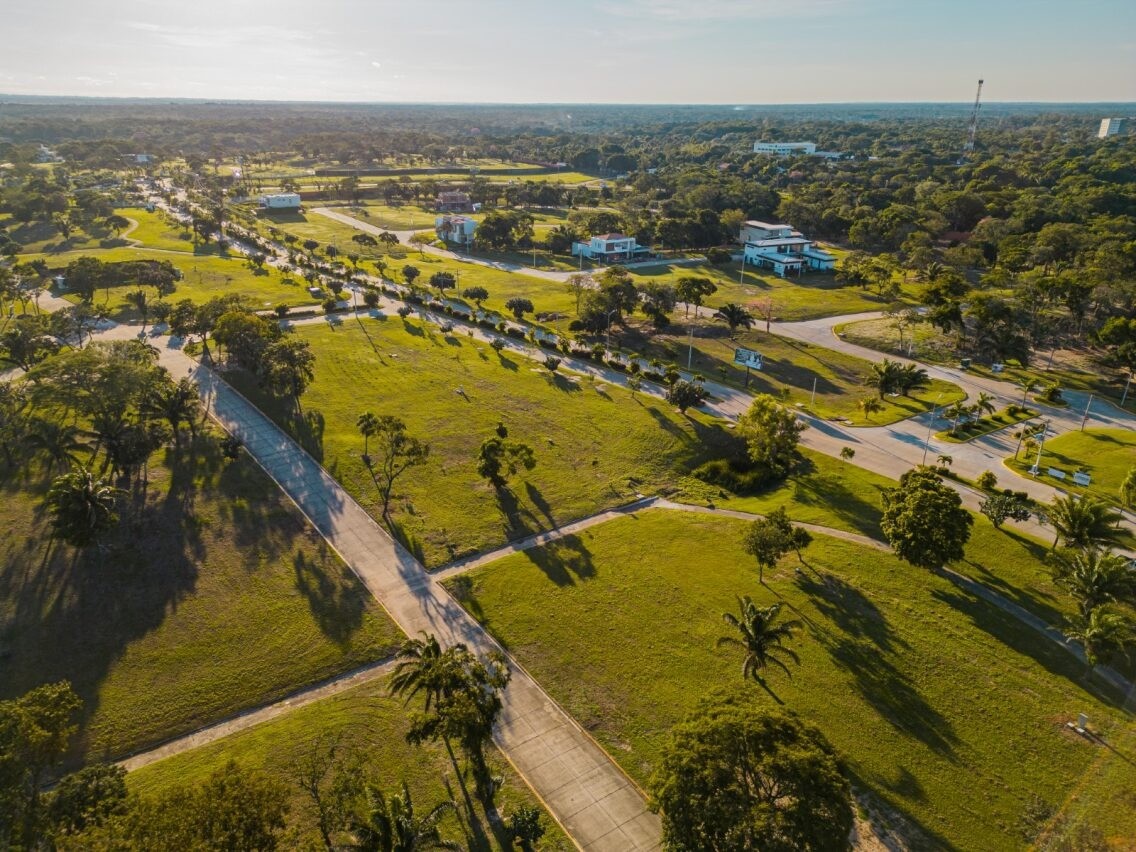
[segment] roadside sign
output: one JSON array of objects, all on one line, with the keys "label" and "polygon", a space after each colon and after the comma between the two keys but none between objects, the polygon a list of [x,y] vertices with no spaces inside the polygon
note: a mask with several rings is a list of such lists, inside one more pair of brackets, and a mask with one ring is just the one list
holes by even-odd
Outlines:
[{"label": "roadside sign", "polygon": [[735,349],[734,358],[734,362],[752,369],[763,370],[763,356],[757,351],[739,347]]}]

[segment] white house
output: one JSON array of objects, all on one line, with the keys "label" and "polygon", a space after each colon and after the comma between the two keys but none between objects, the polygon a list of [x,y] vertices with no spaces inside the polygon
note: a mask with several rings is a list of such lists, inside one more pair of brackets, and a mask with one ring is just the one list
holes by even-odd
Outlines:
[{"label": "white house", "polygon": [[816,153],[816,144],[812,142],[759,142],[754,143],[753,149],[754,153],[782,156],[793,154],[801,154],[812,155]]},{"label": "white house", "polygon": [[805,237],[789,225],[781,223],[768,223],[754,220],[744,222],[738,238],[744,244],[744,261],[757,267],[771,269],[779,276],[799,275],[806,269],[821,271],[834,270],[836,259],[834,255],[816,248],[811,240]]},{"label": "white house", "polygon": [[1127,119],[1123,118],[1105,118],[1101,120],[1097,138],[1106,138],[1123,134],[1126,128]]},{"label": "white house", "polygon": [[259,205],[262,209],[283,210],[299,210],[301,206],[301,196],[297,193],[277,193],[273,194],[263,195],[259,197]]},{"label": "white house", "polygon": [[651,251],[650,247],[639,246],[635,238],[619,233],[592,236],[588,242],[574,242],[571,251],[572,255],[579,256],[604,263],[627,262],[647,257]]},{"label": "white house", "polygon": [[459,245],[468,246],[472,243],[477,225],[476,221],[463,215],[440,215],[435,218],[435,231],[438,237],[448,243],[454,243]]}]

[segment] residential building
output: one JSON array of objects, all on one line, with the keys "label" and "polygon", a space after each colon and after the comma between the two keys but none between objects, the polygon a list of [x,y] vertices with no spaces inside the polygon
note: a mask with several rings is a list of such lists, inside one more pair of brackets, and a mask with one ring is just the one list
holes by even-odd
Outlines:
[{"label": "residential building", "polygon": [[793,154],[801,154],[812,155],[816,153],[816,144],[812,142],[759,142],[754,143],[753,149],[754,153],[767,154],[782,156]]},{"label": "residential building", "polygon": [[301,206],[301,196],[297,193],[277,193],[273,194],[263,195],[259,197],[259,205],[261,209],[282,210],[299,210]]},{"label": "residential building", "polygon": [[1123,134],[1126,132],[1127,118],[1105,118],[1101,120],[1100,127],[1098,131],[1098,138],[1102,139]]},{"label": "residential building", "polygon": [[835,268],[836,256],[815,247],[813,241],[805,237],[790,225],[781,223],[769,223],[753,220],[744,222],[738,238],[744,247],[744,261],[757,267],[771,269],[780,277],[799,275],[806,269],[818,271],[830,271]]},{"label": "residential building", "polygon": [[461,191],[443,191],[437,196],[435,205],[437,211],[441,213],[452,212],[473,212],[473,207],[470,196],[466,193]]},{"label": "residential building", "polygon": [[639,246],[635,238],[619,233],[611,233],[592,236],[588,242],[574,242],[570,253],[575,256],[582,256],[591,260],[607,263],[628,262],[647,258],[651,252],[650,247]]},{"label": "residential building", "polygon": [[435,222],[435,231],[438,237],[446,242],[468,247],[472,243],[477,225],[476,221],[465,216],[444,214],[436,217]]}]

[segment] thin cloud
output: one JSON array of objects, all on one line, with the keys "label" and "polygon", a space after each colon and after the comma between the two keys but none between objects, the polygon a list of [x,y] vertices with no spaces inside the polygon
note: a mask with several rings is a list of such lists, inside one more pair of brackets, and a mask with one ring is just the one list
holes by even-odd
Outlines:
[{"label": "thin cloud", "polygon": [[842,11],[849,5],[848,0],[798,0],[790,4],[773,0],[703,0],[697,4],[686,0],[617,0],[603,5],[603,11],[627,17],[650,18],[663,21],[684,22],[716,20],[744,20],[822,15]]}]

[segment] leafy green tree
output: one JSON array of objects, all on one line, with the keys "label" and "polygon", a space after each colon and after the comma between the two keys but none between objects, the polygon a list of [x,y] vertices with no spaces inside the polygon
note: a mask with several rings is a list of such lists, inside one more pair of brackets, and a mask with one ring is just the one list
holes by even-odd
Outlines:
[{"label": "leafy green tree", "polygon": [[772,852],[841,852],[848,849],[853,820],[851,789],[843,763],[820,731],[793,714],[768,710],[744,693],[703,700],[697,711],[673,729],[659,766],[649,783],[652,807],[661,811],[666,848],[678,850],[766,850]]},{"label": "leafy green tree", "polygon": [[993,494],[981,501],[980,508],[981,513],[986,516],[998,530],[1007,519],[1021,522],[1028,521],[1032,514],[1028,503],[1019,496],[1011,494]]},{"label": "leafy green tree", "polygon": [[575,311],[578,317],[581,313],[581,303],[585,293],[589,292],[595,289],[596,283],[589,274],[581,273],[576,273],[569,276],[567,280],[566,286],[568,293],[575,298]]},{"label": "leafy green tree", "polygon": [[1129,559],[1093,547],[1075,551],[1059,551],[1053,555],[1055,563],[1053,574],[1055,582],[1069,592],[1077,602],[1081,616],[1087,619],[1092,610],[1106,604],[1136,602],[1136,572],[1129,567]]},{"label": "leafy green tree", "polygon": [[521,297],[512,297],[505,302],[505,308],[511,312],[517,321],[521,321],[525,313],[532,313],[534,309],[533,303],[528,299]]},{"label": "leafy green tree", "polygon": [[521,469],[530,470],[535,467],[536,461],[533,449],[526,444],[497,437],[491,437],[482,444],[478,456],[478,474],[488,480],[496,489],[505,486],[508,477],[514,475]]},{"label": "leafy green tree", "polygon": [[0,359],[27,371],[60,348],[49,333],[47,318],[28,315],[0,333]]},{"label": "leafy green tree", "polygon": [[463,298],[474,302],[476,309],[480,310],[483,302],[489,297],[488,291],[485,287],[476,286],[463,289],[461,294]]},{"label": "leafy green tree", "polygon": [[83,548],[95,543],[118,523],[116,504],[122,492],[88,470],[82,469],[61,475],[54,480],[46,496],[45,505],[50,514],[53,534],[74,547]]},{"label": "leafy green tree", "polygon": [[727,323],[732,339],[738,327],[752,328],[755,320],[751,313],[744,307],[735,303],[725,303],[715,313],[712,319],[721,320]]},{"label": "leafy green tree", "polygon": [[315,355],[311,350],[307,341],[296,338],[287,338],[271,344],[263,354],[260,372],[261,383],[269,392],[279,396],[291,396],[298,411],[300,397],[308,385],[314,378]]},{"label": "leafy green tree", "polygon": [[27,446],[44,457],[47,462],[47,470],[51,471],[58,467],[64,468],[78,464],[79,453],[90,449],[85,442],[81,440],[81,430],[73,424],[60,422],[52,419],[38,418],[30,422],[25,440]]},{"label": "leafy green tree", "polygon": [[809,426],[797,418],[795,414],[778,404],[772,396],[765,394],[756,395],[748,411],[737,420],[737,432],[746,442],[750,460],[765,467],[775,476],[784,477],[790,472],[796,463],[798,442],[801,434]]},{"label": "leafy green tree", "polygon": [[963,508],[961,499],[957,492],[945,485],[933,471],[920,467],[906,472],[900,478],[898,487],[885,490],[883,494],[884,509],[880,528],[899,557],[916,566],[936,570],[963,556],[973,522],[972,516]]},{"label": "leafy green tree", "polygon": [[1126,655],[1127,649],[1136,638],[1136,629],[1130,619],[1120,613],[1104,607],[1098,607],[1091,610],[1085,615],[1079,615],[1071,620],[1065,632],[1067,637],[1082,643],[1091,673],[1097,666],[1105,664],[1118,655]]},{"label": "leafy green tree", "polygon": [[677,408],[683,415],[688,408],[701,404],[709,395],[704,386],[700,383],[680,379],[668,387],[666,395],[666,401]]},{"label": "leafy green tree", "polygon": [[1059,543],[1071,548],[1090,548],[1115,542],[1119,534],[1117,527],[1120,515],[1103,501],[1091,496],[1079,498],[1072,494],[1062,497],[1056,497],[1045,512],[1056,533],[1053,546]]},{"label": "leafy green tree", "polygon": [[755,558],[759,567],[759,582],[764,583],[764,569],[771,569],[776,566],[780,559],[792,549],[792,543],[783,526],[774,519],[767,517],[757,519],[750,524],[743,539],[743,549]]},{"label": "leafy green tree", "polygon": [[378,463],[373,469],[379,486],[382,502],[382,514],[385,519],[389,519],[389,507],[394,484],[398,478],[410,468],[423,465],[428,461],[430,446],[408,433],[405,423],[399,418],[389,415],[383,415],[377,418],[374,434],[377,438],[377,451]]},{"label": "leafy green tree", "polygon": [[525,852],[534,849],[536,844],[545,833],[545,829],[542,823],[542,814],[538,808],[530,806],[521,806],[509,816],[508,827],[515,842],[519,843]]},{"label": "leafy green tree", "polygon": [[445,271],[440,271],[432,274],[429,280],[430,285],[435,288],[438,292],[440,299],[444,299],[446,290],[451,289],[455,286],[456,278],[453,273]]},{"label": "leafy green tree", "polygon": [[122,766],[95,763],[62,777],[52,792],[46,805],[46,822],[49,834],[54,836],[79,834],[89,828],[100,826],[109,819],[124,812],[127,799],[126,771]]},{"label": "leafy green tree", "polygon": [[[696,305],[696,316],[705,298],[711,295],[717,291],[717,286],[709,278],[693,276],[683,276],[676,281],[675,289],[677,300],[686,304],[686,315],[689,316],[689,305]],[[731,325],[731,330],[736,327]]]},{"label": "leafy green tree", "polygon": [[255,373],[260,367],[266,349],[283,335],[279,326],[247,310],[232,310],[224,313],[217,318],[213,332],[213,340],[226,350],[228,361]]},{"label": "leafy green tree", "polygon": [[151,392],[145,404],[147,412],[152,415],[164,419],[169,425],[176,446],[180,447],[181,436],[180,429],[183,422],[189,427],[191,437],[196,438],[197,425],[202,413],[202,406],[199,388],[191,378],[184,376],[176,382],[168,381],[157,384]]},{"label": "leafy green tree", "polygon": [[791,677],[791,671],[781,657],[787,658],[799,666],[800,660],[796,653],[784,644],[802,626],[800,620],[778,621],[782,606],[779,602],[764,608],[756,606],[749,596],[738,597],[740,612],[737,616],[731,613],[723,613],[723,620],[739,633],[721,637],[717,640],[717,647],[728,646],[740,648],[745,652],[742,668],[742,677],[766,685],[760,673],[771,664],[777,665]]},{"label": "leafy green tree", "polygon": [[416,281],[421,274],[419,269],[412,265],[407,264],[402,267],[402,271],[403,277],[407,285],[412,288],[414,287]]},{"label": "leafy green tree", "polygon": [[354,818],[350,829],[355,841],[353,848],[365,852],[415,852],[428,849],[461,849],[460,844],[443,841],[438,824],[447,813],[456,812],[456,804],[451,799],[441,802],[422,815],[416,814],[409,787],[404,780],[401,792],[387,796],[379,786],[373,783],[366,786],[363,813]]}]

